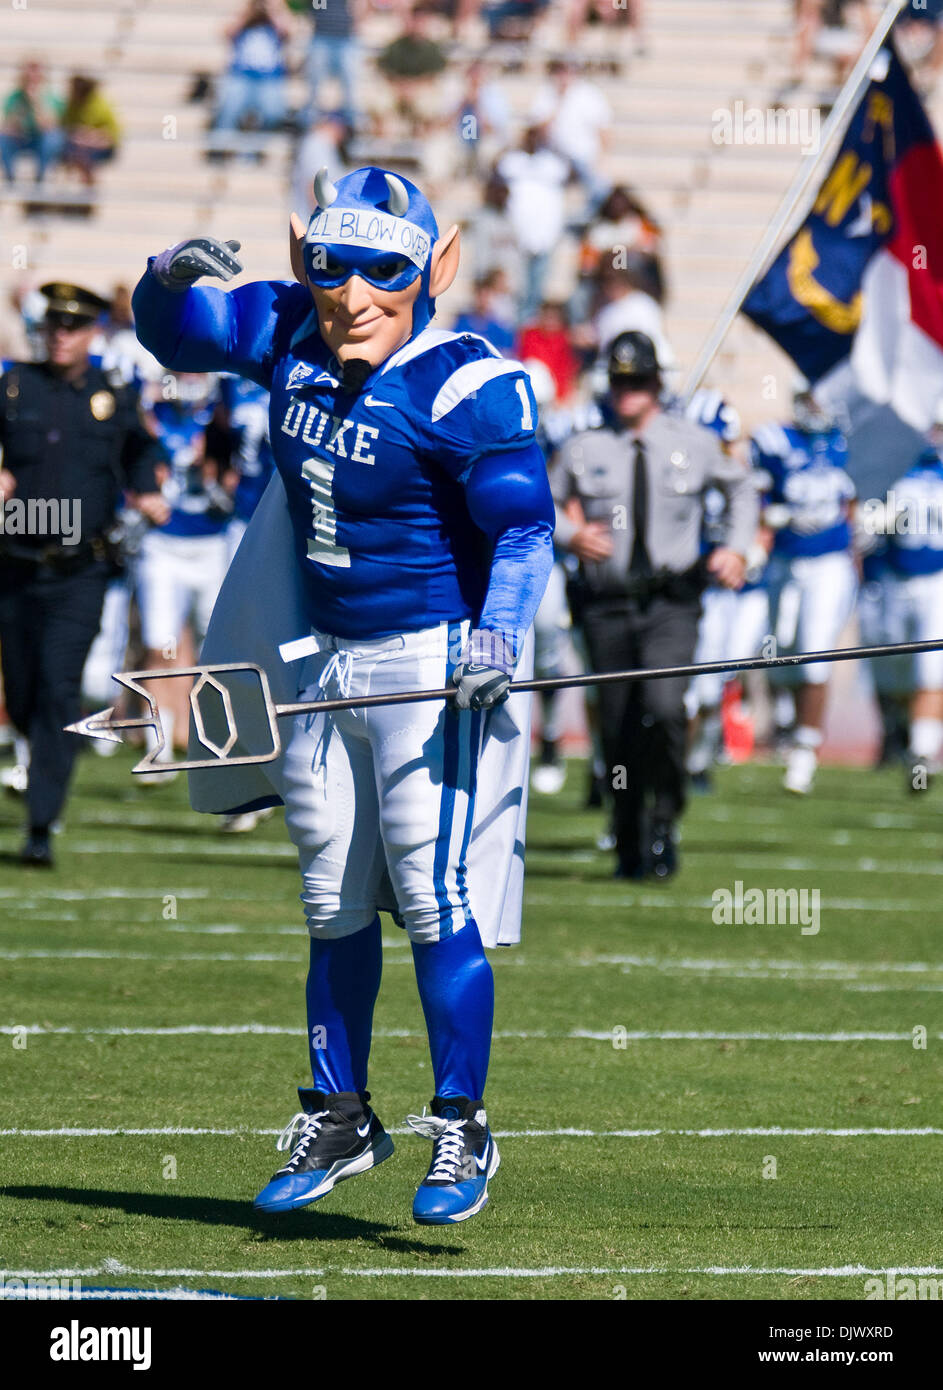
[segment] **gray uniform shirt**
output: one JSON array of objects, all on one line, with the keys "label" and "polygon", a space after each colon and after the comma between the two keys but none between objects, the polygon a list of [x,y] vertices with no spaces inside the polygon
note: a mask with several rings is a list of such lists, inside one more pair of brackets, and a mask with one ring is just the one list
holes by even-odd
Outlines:
[{"label": "gray uniform shirt", "polygon": [[[712,486],[721,490],[727,499],[724,544],[744,556],[753,540],[758,520],[758,498],[747,468],[724,452],[713,432],[683,418],[659,412],[640,436],[645,449],[648,500],[646,543],[653,570],[681,573],[691,568],[700,556],[705,492]],[[636,434],[604,427],[572,435],[555,455],[548,470],[556,509],[555,541],[566,547],[578,527],[564,515],[563,508],[571,498],[578,498],[587,521],[604,521],[612,530],[613,554],[609,559],[582,565],[591,591],[616,595],[624,591],[634,542],[633,507]]]}]

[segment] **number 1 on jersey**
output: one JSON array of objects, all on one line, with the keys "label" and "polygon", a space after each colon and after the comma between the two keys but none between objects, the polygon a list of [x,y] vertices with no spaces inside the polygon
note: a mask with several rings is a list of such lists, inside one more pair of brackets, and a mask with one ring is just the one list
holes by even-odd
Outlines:
[{"label": "number 1 on jersey", "polygon": [[336,515],[332,490],[335,464],[326,460],[311,457],[302,464],[302,474],[309,482],[312,494],[312,528],[315,536],[307,538],[307,558],[319,563],[342,568],[349,568],[351,563],[349,551],[336,543]]},{"label": "number 1 on jersey", "polygon": [[522,404],[522,429],[526,431],[530,431],[534,428],[532,409],[525,382],[519,377],[515,383],[517,392],[520,397]]}]

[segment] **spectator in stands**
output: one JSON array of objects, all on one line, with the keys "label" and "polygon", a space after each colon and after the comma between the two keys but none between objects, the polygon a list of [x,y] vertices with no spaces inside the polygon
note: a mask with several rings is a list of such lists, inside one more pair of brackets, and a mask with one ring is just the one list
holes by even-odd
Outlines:
[{"label": "spectator in stands", "polygon": [[[661,233],[659,226],[632,192],[623,185],[616,185],[611,190],[592,221],[585,229],[580,248],[580,275],[594,276],[605,257],[617,247],[625,252],[640,251],[656,257],[660,249]],[[663,295],[660,293],[654,296],[661,302]]]},{"label": "spectator in stands", "polygon": [[490,40],[513,39],[528,39],[535,23],[547,6],[550,0],[490,0],[484,10],[484,17],[487,22]]},{"label": "spectator in stands", "polygon": [[365,8],[365,0],[335,0],[316,6],[307,1],[294,7],[304,9],[314,25],[306,57],[306,74],[309,90],[308,118],[312,120],[321,109],[319,102],[319,92],[322,82],[328,78],[335,78],[342,88],[342,117],[352,129],[356,129],[360,120],[357,96],[361,47],[356,33]]},{"label": "spectator in stands", "polygon": [[97,80],[81,74],[74,74],[70,80],[63,122],[65,136],[64,163],[77,171],[83,184],[90,187],[95,183],[95,166],[113,159],[118,149],[121,137],[121,129],[114,109],[99,87]]},{"label": "spectator in stands", "polygon": [[63,146],[63,136],[60,126],[63,108],[61,102],[48,87],[43,67],[38,61],[28,61],[23,64],[17,85],[4,102],[0,135],[0,152],[6,181],[11,184],[15,181],[15,163],[22,154],[32,155],[36,166],[36,183],[41,184],[49,167],[60,156]]},{"label": "spectator in stands", "polygon": [[498,266],[504,270],[509,292],[516,302],[521,298],[524,282],[524,260],[515,229],[508,213],[509,187],[502,177],[493,170],[484,187],[482,205],[475,214],[470,227],[472,273],[477,280]]},{"label": "spectator in stands", "polygon": [[542,128],[531,126],[523,134],[519,148],[508,152],[498,162],[497,171],[509,186],[508,211],[524,261],[524,284],[519,306],[520,320],[525,322],[533,316],[544,297],[544,288],[550,268],[552,254],[560,243],[564,230],[564,189],[570,174],[570,166],[562,157],[547,147]]},{"label": "spectator in stands", "polygon": [[452,26],[452,38],[458,38],[470,18],[474,16],[481,8],[481,0],[414,0],[412,8],[415,12],[434,15],[449,21]]},{"label": "spectator in stands", "polygon": [[383,49],[377,57],[377,66],[392,86],[396,116],[405,127],[410,138],[420,139],[432,131],[437,121],[431,110],[426,108],[426,95],[432,80],[447,67],[447,59],[442,46],[428,35],[426,15],[412,11],[406,16],[403,32]]},{"label": "spectator in stands", "polygon": [[573,392],[579,372],[579,360],[570,342],[569,329],[566,306],[560,302],[545,300],[541,305],[536,319],[533,323],[524,327],[519,338],[516,355],[521,360],[538,360],[547,367],[553,379],[555,405],[562,405],[568,402]]},{"label": "spectator in stands", "polygon": [[918,84],[926,95],[933,90],[943,67],[943,0],[910,0],[896,21],[897,30],[902,32],[907,49],[906,56],[913,62]]},{"label": "spectator in stands", "polygon": [[[229,66],[222,80],[212,130],[216,132],[235,132],[251,119],[264,130],[278,129],[284,122],[287,112],[286,89],[286,45],[289,32],[274,15],[268,0],[249,0],[248,5],[234,24],[225,31],[231,45]],[[212,153],[225,152],[214,140]]]},{"label": "spectator in stands", "polygon": [[795,0],[796,30],[792,78],[787,91],[802,83],[809,61],[814,55],[832,60],[835,86],[839,87],[844,83],[866,39],[870,15],[867,0]]},{"label": "spectator in stands", "polygon": [[464,90],[455,115],[456,126],[461,146],[465,171],[470,174],[480,172],[490,164],[495,154],[509,143],[511,120],[509,104],[500,84],[488,78],[486,64],[477,58],[468,65],[465,75]]},{"label": "spectator in stands", "polygon": [[306,219],[314,210],[313,178],[320,168],[327,167],[335,181],[354,169],[346,150],[346,142],[351,132],[341,112],[329,112],[315,118],[310,128],[298,146],[293,167],[291,185],[291,208]]},{"label": "spectator in stands", "polygon": [[454,331],[460,333],[472,333],[486,337],[504,356],[512,356],[514,348],[513,304],[506,292],[506,278],[502,270],[495,268],[476,281],[474,285],[472,308],[460,314],[455,320]]},{"label": "spectator in stands", "polygon": [[542,127],[545,132],[548,146],[568,162],[586,190],[591,212],[603,200],[609,188],[609,182],[600,174],[598,166],[612,120],[611,108],[597,85],[581,77],[578,64],[571,59],[558,57],[550,60],[547,66],[547,80],[536,95],[529,114],[529,123]]},{"label": "spectator in stands", "polygon": [[645,259],[636,256],[620,257],[616,262],[604,261],[598,275],[598,309],[590,324],[573,330],[574,345],[593,349],[603,357],[611,344],[621,333],[632,331],[644,333],[654,342],[660,369],[665,374],[675,367],[675,356],[667,340],[660,306],[646,288]]},{"label": "spectator in stands", "polygon": [[645,34],[644,0],[619,0],[619,4],[611,0],[571,0],[568,22],[568,40],[571,44],[578,41],[582,28],[592,21],[611,26],[621,22],[627,24],[634,32],[636,55],[642,57],[646,53]]}]

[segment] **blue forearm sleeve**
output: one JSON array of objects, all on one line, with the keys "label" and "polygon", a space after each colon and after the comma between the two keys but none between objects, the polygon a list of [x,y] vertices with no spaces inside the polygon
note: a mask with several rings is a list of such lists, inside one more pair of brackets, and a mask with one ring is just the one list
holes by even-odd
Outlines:
[{"label": "blue forearm sleeve", "polygon": [[553,563],[552,537],[554,521],[554,508],[543,454],[535,443],[527,449],[486,456],[473,466],[466,482],[466,497],[473,522],[491,538],[494,548],[489,585],[478,628],[496,634],[511,658],[503,663],[497,656],[483,662],[512,670],[525,635],[532,624],[545,589]]},{"label": "blue forearm sleeve", "polygon": [[192,287],[182,292],[166,289],[148,269],[138,283],[132,301],[137,336],[143,345],[164,365],[183,372],[231,371],[247,377],[269,389],[271,382],[273,337],[280,305],[292,288],[280,282],[255,282],[230,292],[206,286]]}]

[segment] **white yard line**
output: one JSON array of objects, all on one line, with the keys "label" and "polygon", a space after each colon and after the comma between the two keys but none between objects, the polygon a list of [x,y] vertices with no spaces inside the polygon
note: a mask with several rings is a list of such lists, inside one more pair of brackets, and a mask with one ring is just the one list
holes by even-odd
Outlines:
[{"label": "white yard line", "polygon": [[[855,1042],[913,1042],[913,1032],[868,1031],[804,1032],[660,1030],[604,1030],[572,1029],[568,1030],[496,1030],[492,1036],[497,1039],[532,1040],[589,1040],[609,1043],[628,1041],[747,1041],[836,1043]],[[119,1036],[232,1035],[246,1034],[300,1036],[299,1028],[251,1023],[236,1025],[191,1024],[157,1027],[91,1027],[0,1024],[0,1034],[11,1034],[24,1031],[29,1036],[54,1035],[96,1035]],[[405,1029],[375,1029],[374,1037],[426,1039],[425,1031]],[[936,1040],[943,1040],[943,1033],[929,1033]]]},{"label": "white yard line", "polygon": [[[570,1127],[503,1131],[499,1129],[492,1131],[497,1139],[556,1138],[637,1139],[676,1137],[705,1139],[738,1137],[753,1138],[809,1137],[850,1138],[877,1137],[942,1137],[943,1127],[813,1127],[753,1126],[749,1127],[675,1128],[649,1128],[598,1130]],[[217,1136],[222,1137],[249,1136],[273,1137],[281,1132],[277,1128],[190,1126],[165,1126],[161,1127],[96,1127],[12,1128],[0,1129],[0,1137],[17,1138],[179,1137]],[[410,1127],[389,1127],[387,1132],[394,1135],[412,1135]]]},{"label": "white yard line", "polygon": [[332,1276],[376,1278],[391,1277],[444,1278],[537,1278],[626,1275],[631,1276],[740,1276],[744,1275],[841,1278],[892,1274],[907,1277],[930,1277],[943,1275],[943,1268],[931,1266],[905,1266],[878,1268],[858,1264],[828,1267],[700,1266],[696,1267],[622,1266],[471,1267],[442,1269],[422,1267],[376,1267],[310,1266],[276,1269],[219,1269],[127,1267],[111,1261],[104,1267],[39,1270],[0,1270],[0,1277],[7,1279],[68,1279],[118,1275],[159,1279],[174,1278],[265,1280]]},{"label": "white yard line", "polygon": [[585,959],[575,958],[571,962],[582,966],[615,965],[630,968],[650,968],[662,971],[684,971],[724,973],[730,971],[757,972],[759,977],[766,977],[761,973],[773,971],[789,974],[821,973],[824,977],[875,973],[912,974],[943,974],[943,964],[918,961],[842,961],[838,960],[806,961],[792,959],[758,958],[671,957],[618,954],[597,954]]}]

